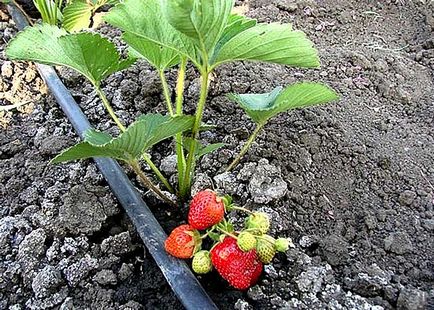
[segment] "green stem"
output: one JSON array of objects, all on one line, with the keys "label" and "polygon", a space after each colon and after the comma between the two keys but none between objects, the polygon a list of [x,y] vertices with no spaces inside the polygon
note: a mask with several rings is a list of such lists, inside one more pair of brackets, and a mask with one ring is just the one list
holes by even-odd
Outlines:
[{"label": "green stem", "polygon": [[215,229],[215,227],[212,227],[211,229],[207,231],[204,235],[201,236],[201,239],[204,239],[208,237],[210,233],[214,231]]},{"label": "green stem", "polygon": [[[105,94],[102,90],[99,85],[94,85],[96,90],[104,105],[110,115],[121,131],[121,132],[125,132],[126,128],[115,114]],[[174,193],[173,187],[171,187],[169,182],[168,181],[157,167],[147,155],[146,154],[142,157],[161,181],[168,189],[170,192]],[[151,183],[154,188],[155,186]]]},{"label": "green stem", "polygon": [[169,87],[163,70],[158,70],[160,78],[162,85],[164,96],[167,104],[168,112],[169,112],[170,116],[174,116],[174,114],[171,100]]},{"label": "green stem", "polygon": [[[195,140],[198,138],[200,126],[201,124],[204,108],[206,102],[208,91],[209,75],[210,73],[207,69],[202,72],[202,81],[201,86],[200,97],[197,108],[196,112],[194,125],[192,131],[192,139]],[[188,195],[191,184],[192,178],[192,167],[194,166],[196,147],[196,143],[191,143],[190,145],[183,182],[180,185],[181,190],[180,195],[184,198]]]},{"label": "green stem", "polygon": [[242,158],[246,153],[250,147],[253,142],[254,141],[265,124],[266,123],[259,123],[247,141],[244,145],[240,152],[230,165],[228,167],[226,170],[226,172],[228,172],[234,168],[240,161]]},{"label": "green stem", "polygon": [[166,187],[172,194],[175,194],[175,191],[167,179],[153,162],[150,157],[146,154],[144,154],[142,158],[143,158],[145,162],[146,162],[156,175]]},{"label": "green stem", "polygon": [[176,90],[176,96],[177,94],[176,101],[176,114],[178,115],[182,115],[183,113],[183,96],[185,84],[185,78],[187,62],[187,58],[186,57],[182,57],[178,75]]},{"label": "green stem", "polygon": [[[187,58],[182,56],[181,63],[179,69],[177,82],[176,89],[176,115],[180,117],[183,113],[183,96],[185,85],[185,77],[187,62]],[[183,145],[183,133],[179,133],[175,135],[176,151],[177,159],[178,179],[183,180],[184,178],[186,161],[185,156]],[[179,184],[182,182],[180,180]]]},{"label": "green stem", "polygon": [[253,214],[255,213],[251,211],[242,207],[239,207],[235,205],[230,205],[228,209],[231,210],[237,210],[245,212],[249,214]]},{"label": "green stem", "polygon": [[101,99],[107,111],[113,120],[122,132],[123,132],[127,129],[125,127],[116,115],[107,98],[105,94],[99,85],[94,85],[95,88],[98,95]]},{"label": "green stem", "polygon": [[175,201],[174,201],[165,195],[159,188],[155,186],[152,182],[144,173],[140,167],[140,166],[137,160],[133,160],[129,162],[130,166],[137,175],[142,183],[148,188],[152,191],[161,199],[167,203],[173,206],[177,206]]},{"label": "green stem", "polygon": [[223,233],[233,238],[237,239],[237,236],[231,233],[230,233],[219,227],[217,227],[218,230]]}]

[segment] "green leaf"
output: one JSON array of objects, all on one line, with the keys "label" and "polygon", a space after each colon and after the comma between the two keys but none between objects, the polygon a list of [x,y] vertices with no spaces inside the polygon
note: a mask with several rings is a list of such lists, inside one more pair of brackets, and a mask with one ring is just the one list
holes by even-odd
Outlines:
[{"label": "green leaf", "polygon": [[306,107],[329,102],[338,99],[337,95],[330,87],[317,83],[300,83],[289,86],[284,89],[280,87],[275,88],[272,92],[261,94],[230,94],[229,98],[237,102],[256,123],[260,124],[264,124],[271,118],[278,114],[292,109]]},{"label": "green leaf", "polygon": [[234,0],[164,0],[164,7],[166,16],[169,23],[180,32],[193,39],[197,48],[206,54],[210,55],[221,36],[225,28],[232,9],[234,4]]},{"label": "green leaf", "polygon": [[61,65],[69,67],[79,72],[89,79],[93,84],[97,84],[106,77],[114,72],[122,70],[131,65],[134,61],[132,58],[122,59],[113,43],[97,34],[85,33],[67,34],[65,30],[52,26],[44,24],[26,28],[15,37],[9,44],[5,52],[9,58],[15,60],[28,60],[51,65]]},{"label": "green leaf", "polygon": [[222,147],[226,146],[226,144],[224,143],[217,143],[205,145],[202,144],[198,141],[188,137],[185,137],[183,141],[183,146],[186,150],[190,150],[191,143],[195,143],[196,145],[195,149],[196,151],[196,157],[199,158],[216,150]]},{"label": "green leaf", "polygon": [[228,97],[232,100],[236,102],[242,107],[252,120],[258,123],[265,121],[273,115],[274,111],[273,109],[276,99],[282,90],[283,88],[279,86],[272,91],[268,93],[258,94],[228,94]]},{"label": "green leaf", "polygon": [[83,0],[76,0],[66,6],[63,12],[63,21],[62,25],[67,31],[72,32],[76,32],[89,27],[91,19],[92,14],[93,6],[88,3],[87,1]]},{"label": "green leaf", "polygon": [[215,47],[213,57],[210,61],[212,64],[219,53],[222,47],[231,39],[235,36],[243,31],[256,25],[256,20],[245,17],[240,15],[232,14],[229,18],[228,22],[222,34]]},{"label": "green leaf", "polygon": [[208,233],[208,237],[214,241],[217,242],[220,240],[220,234],[215,232],[206,232]]},{"label": "green leaf", "polygon": [[108,157],[121,160],[128,160],[123,153],[122,150],[108,148],[103,146],[99,147],[92,145],[87,142],[81,142],[65,150],[49,162],[54,164],[76,160],[81,159],[85,159],[93,157]]},{"label": "green leaf", "polygon": [[166,47],[144,38],[138,37],[130,33],[124,33],[122,38],[130,47],[133,53],[136,58],[142,58],[147,60],[151,64],[158,70],[164,70],[176,65],[180,62],[180,58],[178,53],[174,50]]},{"label": "green leaf", "polygon": [[107,134],[94,130],[87,131],[85,137],[85,141],[78,144],[64,151],[52,160],[53,163],[58,163],[68,161],[93,157],[109,157],[125,161],[129,161],[140,157],[150,148],[157,143],[163,140],[173,136],[177,133],[189,130],[193,125],[195,119],[191,116],[181,116],[175,117],[165,116],[158,114],[149,114],[140,117],[137,121],[127,128],[127,130],[118,137],[112,138]]},{"label": "green leaf", "polygon": [[221,48],[212,65],[214,67],[223,63],[240,60],[259,61],[302,67],[319,67],[319,61],[317,51],[312,47],[312,42],[308,40],[303,32],[299,31],[294,31],[289,24],[274,24],[259,24],[242,31],[233,37],[225,44]]},{"label": "green leaf", "polygon": [[205,146],[202,147],[199,151],[197,156],[200,157],[201,157],[207,154],[211,153],[220,148],[226,146],[226,144],[224,143],[216,143],[212,144],[209,144]]},{"label": "green leaf", "polygon": [[148,140],[146,144],[146,149],[147,149],[163,140],[164,140],[177,134],[178,133],[190,130],[194,123],[194,116],[177,116],[173,117],[167,116],[163,116],[163,118],[161,114],[148,114],[139,118],[140,121],[144,121],[148,124],[148,127],[144,127],[148,134]]},{"label": "green leaf", "polygon": [[[125,0],[124,2],[117,5],[113,8],[104,16],[104,20],[128,34],[129,45],[135,36],[137,39],[143,38],[165,47],[175,50],[179,54],[184,55],[193,61],[196,65],[200,65],[200,56],[198,53],[193,41],[189,37],[173,28],[169,23],[163,13],[161,0]],[[143,55],[147,58],[150,55]]]},{"label": "green leaf", "polygon": [[84,138],[85,142],[88,142],[93,145],[102,145],[107,143],[111,141],[113,138],[110,134],[103,132],[98,131],[94,129],[88,129],[90,130],[86,130],[84,134]]}]

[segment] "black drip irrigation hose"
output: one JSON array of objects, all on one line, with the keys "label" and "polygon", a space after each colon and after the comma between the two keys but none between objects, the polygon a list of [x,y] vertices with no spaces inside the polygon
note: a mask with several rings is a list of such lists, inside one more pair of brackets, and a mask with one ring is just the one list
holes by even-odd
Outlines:
[{"label": "black drip irrigation hose", "polygon": [[[203,310],[212,309],[218,309],[202,287],[185,262],[170,256],[166,252],[163,245],[167,236],[153,214],[116,161],[111,159],[103,158],[94,158],[98,168],[108,183],[111,189],[127,213],[148,250],[153,257],[174,292],[186,309],[199,309]],[[36,64],[39,72],[76,131],[82,139],[85,131],[92,128],[88,120],[52,67],[40,64]],[[30,25],[23,14],[15,5],[9,4],[8,9],[19,31]]]}]

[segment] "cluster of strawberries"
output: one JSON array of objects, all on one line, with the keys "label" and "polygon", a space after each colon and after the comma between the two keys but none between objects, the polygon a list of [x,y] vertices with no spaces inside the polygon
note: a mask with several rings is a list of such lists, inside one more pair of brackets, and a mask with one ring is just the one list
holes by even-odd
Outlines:
[{"label": "cluster of strawberries", "polygon": [[[264,264],[269,264],[277,252],[285,252],[292,243],[290,239],[280,238],[276,239],[266,234],[270,226],[269,217],[264,213],[250,211],[232,204],[230,196],[220,197],[210,190],[205,190],[196,194],[191,201],[188,216],[188,223],[179,226],[172,231],[165,243],[165,248],[168,253],[176,257],[184,259],[193,258],[192,263],[193,271],[199,274],[204,274],[210,272],[214,266],[218,273],[234,287],[241,290],[247,289],[256,283],[262,272]],[[235,231],[233,225],[224,218],[225,212],[239,210],[249,213],[242,231]],[[215,241],[210,251],[201,249],[203,240],[208,237]],[[207,230],[203,235],[198,230]]]}]

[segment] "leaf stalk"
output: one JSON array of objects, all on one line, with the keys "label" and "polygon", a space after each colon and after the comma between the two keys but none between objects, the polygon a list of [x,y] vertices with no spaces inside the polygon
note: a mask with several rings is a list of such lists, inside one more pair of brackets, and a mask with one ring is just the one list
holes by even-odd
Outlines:
[{"label": "leaf stalk", "polygon": [[161,199],[165,202],[173,206],[177,206],[176,202],[171,199],[164,194],[158,187],[154,185],[150,179],[145,175],[139,164],[137,160],[133,160],[129,162],[129,164],[132,169],[137,175],[142,183],[148,188],[152,191]]},{"label": "leaf stalk", "polygon": [[[187,59],[184,55],[181,59],[181,63],[179,68],[176,89],[176,115],[180,117],[183,113],[183,97],[185,85],[185,76],[187,63]],[[176,151],[177,159],[178,179],[180,180],[179,184],[181,183],[184,178],[185,172],[186,161],[183,144],[183,133],[178,133],[175,137]],[[181,186],[179,185],[179,189],[181,192]]]},{"label": "leaf stalk", "polygon": [[[200,96],[195,116],[195,120],[194,125],[192,131],[192,139],[197,140],[199,133],[200,126],[202,121],[203,113],[208,93],[209,81],[209,76],[210,72],[208,70],[204,70],[202,74],[202,81],[201,85]],[[189,149],[186,166],[184,178],[180,186],[181,189],[180,194],[182,198],[186,198],[189,192],[191,186],[192,176],[192,169],[194,165],[195,161],[196,147],[196,143],[191,143]]]},{"label": "leaf stalk", "polygon": [[163,91],[169,114],[173,117],[174,115],[170,93],[169,87],[163,70],[158,70],[160,78],[162,85]]},{"label": "leaf stalk", "polygon": [[[106,109],[110,115],[113,120],[121,131],[121,132],[125,132],[126,128],[125,127],[120,120],[116,115],[107,98],[105,94],[99,85],[94,85],[95,88],[98,95],[101,99]],[[143,157],[144,160],[150,167],[160,180],[167,188],[171,193],[175,193],[174,189],[173,188],[170,184],[168,180],[164,176],[158,168],[153,162],[149,156],[145,154]],[[150,180],[149,179],[150,184],[155,188],[155,184],[154,186]]]},{"label": "leaf stalk", "polygon": [[172,194],[175,194],[175,190],[174,189],[171,185],[167,179],[153,162],[149,156],[150,155],[144,154],[142,158],[144,159],[144,160],[149,166],[160,180]]},{"label": "leaf stalk", "polygon": [[127,129],[125,127],[116,115],[105,94],[99,85],[94,84],[94,86],[98,95],[102,101],[107,111],[113,120],[122,132],[123,132]]},{"label": "leaf stalk", "polygon": [[260,131],[266,123],[258,123],[255,129],[249,138],[244,145],[240,152],[230,165],[227,167],[226,172],[227,172],[231,171],[234,167],[238,165],[244,155],[246,154],[250,147],[257,137]]}]

